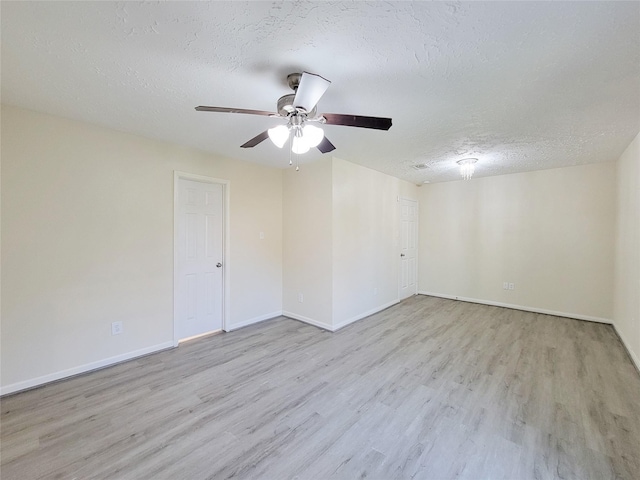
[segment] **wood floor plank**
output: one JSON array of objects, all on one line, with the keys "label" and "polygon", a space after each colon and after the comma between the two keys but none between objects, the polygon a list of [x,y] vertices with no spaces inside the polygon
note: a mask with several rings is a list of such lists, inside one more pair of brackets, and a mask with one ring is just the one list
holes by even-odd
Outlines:
[{"label": "wood floor plank", "polygon": [[332,334],[283,317],[225,334],[199,339],[174,349],[0,399],[0,475],[3,480],[64,478],[101,479],[218,479],[222,478],[307,479],[395,478],[478,479],[640,479],[640,378],[611,326],[419,295]]}]

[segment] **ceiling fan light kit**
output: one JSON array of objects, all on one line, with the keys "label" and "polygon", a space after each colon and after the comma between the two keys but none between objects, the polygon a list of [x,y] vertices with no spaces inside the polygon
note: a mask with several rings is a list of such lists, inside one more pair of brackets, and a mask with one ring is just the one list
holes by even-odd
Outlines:
[{"label": "ceiling fan light kit", "polygon": [[301,125],[287,126],[281,125],[268,129],[268,135],[271,140],[278,148],[282,148],[289,138],[293,131],[292,151],[297,154],[302,154],[307,152],[312,148],[317,147],[322,141],[324,137],[324,132],[321,128],[308,124],[301,128]]},{"label": "ceiling fan light kit", "polygon": [[287,141],[289,137],[289,129],[284,125],[278,125],[278,126],[268,129],[268,135],[271,140],[278,148],[282,148]]},{"label": "ceiling fan light kit", "polygon": [[306,153],[310,150],[310,146],[299,137],[294,136],[293,138],[291,151],[296,154],[300,155]]},{"label": "ceiling fan light kit", "polygon": [[300,138],[307,142],[310,147],[317,147],[324,138],[324,131],[320,128],[313,125],[307,124],[302,129],[303,134]]},{"label": "ceiling fan light kit", "polygon": [[347,126],[383,130],[388,130],[392,124],[392,118],[362,116],[339,114],[329,114],[317,115],[317,104],[328,88],[331,82],[321,76],[306,72],[288,74],[287,79],[289,87],[293,89],[295,93],[282,96],[277,103],[277,113],[258,110],[241,109],[221,107],[199,106],[194,109],[200,111],[227,113],[240,113],[283,118],[287,119],[287,125],[280,125],[264,131],[241,146],[243,148],[252,148],[268,138],[279,148],[283,148],[287,141],[291,138],[291,150],[297,154],[303,154],[316,147],[323,154],[334,150],[335,146],[325,137],[323,129],[309,123],[314,122],[322,124]]}]

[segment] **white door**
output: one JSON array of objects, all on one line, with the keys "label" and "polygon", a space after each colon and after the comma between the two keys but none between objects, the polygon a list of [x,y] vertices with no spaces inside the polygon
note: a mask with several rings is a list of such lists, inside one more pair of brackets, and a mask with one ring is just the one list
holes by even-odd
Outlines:
[{"label": "white door", "polygon": [[401,199],[400,210],[400,259],[399,297],[401,300],[417,293],[417,201],[406,199]]},{"label": "white door", "polygon": [[174,300],[176,304],[175,309],[175,339],[182,340],[222,329],[223,300],[223,185],[215,183],[206,183],[179,178],[178,185],[176,212],[176,276]]}]

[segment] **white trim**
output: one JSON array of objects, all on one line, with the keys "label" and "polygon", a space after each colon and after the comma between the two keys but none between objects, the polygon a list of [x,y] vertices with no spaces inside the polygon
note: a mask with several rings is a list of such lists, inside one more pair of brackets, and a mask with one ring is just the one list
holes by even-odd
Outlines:
[{"label": "white trim", "polygon": [[423,291],[419,291],[418,294],[423,295],[443,298],[481,304],[501,307],[531,312],[574,319],[583,320],[607,324],[613,324],[613,320],[604,318],[573,313],[555,311],[533,307],[525,306],[472,298]]},{"label": "white trim", "polygon": [[377,313],[401,302],[402,301],[397,299],[375,308],[346,320],[337,324],[333,326],[332,331],[336,331],[347,326],[348,325],[362,319]]},{"label": "white trim", "polygon": [[331,332],[335,332],[359,320],[363,319],[397,304],[401,301],[397,299],[365,312],[357,315],[335,325],[331,325],[300,315],[291,312],[283,311],[281,315],[312,325]]},{"label": "white trim", "polygon": [[636,355],[631,349],[625,340],[616,326],[614,322],[613,324],[614,330],[616,333],[627,352],[632,361],[639,373],[640,373],[640,361]]},{"label": "white trim", "polygon": [[283,315],[282,310],[277,311],[266,314],[249,319],[239,323],[233,324],[228,327],[226,331],[228,332],[232,331],[252,325],[257,323],[276,318]]},{"label": "white trim", "polygon": [[150,354],[169,349],[174,348],[173,341],[163,343],[101,360],[65,370],[8,385],[0,388],[0,396],[18,392],[77,375],[90,372]]},{"label": "white trim", "polygon": [[180,179],[209,183],[221,184],[223,188],[223,273],[223,299],[222,330],[227,332],[230,324],[230,304],[230,273],[231,269],[230,254],[231,247],[230,240],[230,181],[222,179],[174,170],[174,214],[173,239],[174,259],[173,282],[173,342],[174,346],[178,345],[180,339],[177,338],[176,318],[177,318],[175,295],[177,288],[177,278],[176,274],[178,262],[176,245],[177,243],[178,195],[178,183]]},{"label": "white trim", "polygon": [[322,322],[300,315],[291,312],[283,311],[282,314],[283,316],[303,322],[320,328],[328,331],[332,332],[334,331],[332,326]]}]

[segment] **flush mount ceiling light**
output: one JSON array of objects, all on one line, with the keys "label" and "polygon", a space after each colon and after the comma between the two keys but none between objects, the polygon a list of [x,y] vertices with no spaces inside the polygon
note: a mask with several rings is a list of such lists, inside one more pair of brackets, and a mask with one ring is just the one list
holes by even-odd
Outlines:
[{"label": "flush mount ceiling light", "polygon": [[429,168],[429,165],[426,163],[420,163],[422,164],[417,164],[413,165],[413,168],[417,170],[421,170]]},{"label": "flush mount ceiling light", "polygon": [[476,158],[466,158],[460,160],[456,162],[460,167],[460,172],[463,178],[463,179],[467,180],[471,178],[474,172],[475,168],[475,163],[479,160]]}]

